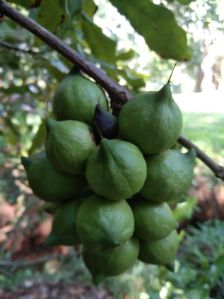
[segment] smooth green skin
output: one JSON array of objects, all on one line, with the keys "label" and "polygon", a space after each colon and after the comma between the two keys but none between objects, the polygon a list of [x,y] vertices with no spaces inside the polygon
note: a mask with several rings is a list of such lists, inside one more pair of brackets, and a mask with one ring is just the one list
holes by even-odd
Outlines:
[{"label": "smooth green skin", "polygon": [[182,115],[180,109],[174,101],[171,93],[169,83],[167,83],[157,92],[149,92],[136,95],[124,105],[119,116],[119,128],[121,136],[125,139],[137,145],[144,154],[152,154],[159,153],[169,148],[174,145],[178,138],[182,129]]},{"label": "smooth green skin", "polygon": [[84,200],[79,209],[77,215],[77,229],[79,237],[84,246],[92,250],[95,249],[100,249],[112,246],[121,245],[131,238],[134,232],[134,217],[132,211],[130,207],[126,201],[109,201],[103,198],[101,198],[95,195],[91,195],[85,200]]},{"label": "smooth green skin", "polygon": [[80,244],[80,240],[79,240],[76,228],[76,215],[80,204],[80,200],[74,200],[60,205],[55,211],[51,231],[46,241],[46,244],[51,246],[60,245],[74,246],[75,245]]},{"label": "smooth green skin", "polygon": [[139,251],[139,243],[137,239],[133,238],[120,246],[114,247],[99,251],[92,251],[84,247],[82,253],[85,264],[91,273],[93,277],[93,282],[96,284],[100,283],[103,279],[109,276],[115,276],[121,274],[126,271],[133,266],[136,261],[138,257]]},{"label": "smooth green skin", "polygon": [[140,241],[140,248],[139,259],[144,262],[146,263],[158,265],[166,265],[171,263],[175,258],[179,245],[179,240],[177,232],[174,230],[166,237],[162,239],[154,241],[150,241],[146,242],[144,241]]},{"label": "smooth green skin", "polygon": [[103,138],[100,144],[91,154],[87,162],[86,177],[91,189],[97,194],[105,198],[112,200],[122,200],[127,199],[140,191],[144,184],[146,177],[146,162],[140,150],[132,143],[116,139],[110,140]]},{"label": "smooth green skin", "polygon": [[149,157],[146,159],[147,167],[147,177],[144,186],[140,192],[140,195],[145,199],[154,202],[162,202],[174,200],[179,198],[186,193],[191,184],[193,177],[193,172],[195,161],[195,151],[191,150],[185,154],[184,154],[179,151],[174,149],[171,149],[159,154],[154,156]]},{"label": "smooth green skin", "polygon": [[85,194],[88,190],[88,186],[85,178],[79,175],[72,175],[63,173],[56,170],[51,164],[45,155],[46,154],[41,153],[38,157],[32,158],[26,158],[22,157],[22,163],[24,166],[26,171],[29,184],[35,195],[42,199],[46,201],[55,203],[67,201],[67,200],[78,197]]},{"label": "smooth green skin", "polygon": [[145,200],[140,199],[133,202],[131,207],[134,215],[135,223],[135,235],[136,237],[146,241],[157,240],[161,239],[165,237],[171,233],[173,229],[177,228],[177,223],[170,208],[167,203],[157,204],[149,202]]},{"label": "smooth green skin", "polygon": [[73,72],[60,82],[60,83],[54,97],[53,102],[53,112],[55,116],[58,120],[76,120],[85,122],[91,125],[95,111],[95,105],[99,104],[108,111],[108,102],[106,97],[103,91],[100,87],[90,80],[84,77],[78,72]]},{"label": "smooth green skin", "polygon": [[45,147],[47,156],[50,161],[55,168],[60,171],[71,174],[83,174],[85,169],[86,162],[91,152],[95,146],[90,131],[89,127],[84,123],[77,121],[70,120],[58,122],[49,118],[46,123],[47,129],[47,137]]}]

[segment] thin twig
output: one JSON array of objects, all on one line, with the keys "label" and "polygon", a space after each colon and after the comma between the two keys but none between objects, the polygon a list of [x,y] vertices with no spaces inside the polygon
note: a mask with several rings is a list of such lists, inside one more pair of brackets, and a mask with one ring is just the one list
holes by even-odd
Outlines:
[{"label": "thin twig", "polygon": [[29,49],[22,49],[8,43],[1,41],[0,42],[0,47],[5,49],[12,50],[14,51],[23,53],[28,54],[35,55],[40,54],[39,52]]},{"label": "thin twig", "polygon": [[180,144],[186,148],[189,149],[193,148],[196,152],[197,157],[205,163],[203,164],[206,164],[208,168],[210,168],[215,175],[215,176],[224,180],[224,167],[220,165],[219,165],[204,152],[201,150],[193,143],[185,137],[184,136],[180,136],[178,140],[179,144]]},{"label": "thin twig", "polygon": [[[83,72],[87,74],[94,79],[107,91],[111,98],[112,103],[114,108],[118,110],[120,109],[122,105],[130,99],[132,95],[127,89],[120,85],[105,74],[102,70],[98,68],[93,64],[87,61],[85,57],[77,53],[70,47],[62,41],[57,37],[41,26],[34,21],[30,19],[18,12],[9,5],[2,0],[0,0],[0,13],[4,14],[31,32],[38,37],[44,42],[74,64],[78,66]],[[186,138],[181,136],[178,140],[180,144],[187,148],[194,148],[196,152],[198,158],[206,164],[213,172],[218,178],[224,179],[224,167],[219,165],[209,157],[195,145],[191,141]]]}]

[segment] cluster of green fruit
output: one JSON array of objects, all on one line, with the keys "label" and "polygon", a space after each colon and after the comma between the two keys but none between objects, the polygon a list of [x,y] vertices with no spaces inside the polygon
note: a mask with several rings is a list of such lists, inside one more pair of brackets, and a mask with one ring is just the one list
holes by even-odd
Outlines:
[{"label": "cluster of green fruit", "polygon": [[176,230],[177,224],[170,208],[166,202],[177,200],[186,192],[192,181],[195,153],[191,150],[184,154],[173,148],[179,136],[182,126],[182,118],[180,110],[173,100],[170,89],[169,82],[156,92],[148,92],[137,95],[124,105],[118,118],[109,112],[108,101],[102,89],[92,81],[86,78],[77,70],[73,69],[67,77],[60,83],[53,100],[53,112],[56,120],[50,119],[46,121],[47,135],[44,152],[29,158],[22,158],[22,162],[26,170],[29,183],[34,193],[39,197],[49,203],[49,208],[53,214],[52,230],[46,242],[51,245],[69,245],[82,244],[82,254],[85,264],[92,274],[95,282],[99,282],[105,277],[121,274],[132,266],[137,259],[148,263],[168,266],[174,259],[178,248],[178,236]]}]

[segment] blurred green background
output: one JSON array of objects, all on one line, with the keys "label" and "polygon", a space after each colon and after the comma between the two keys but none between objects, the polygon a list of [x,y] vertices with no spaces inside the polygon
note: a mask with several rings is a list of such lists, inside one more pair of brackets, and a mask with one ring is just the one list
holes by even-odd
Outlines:
[{"label": "blurred green background", "polygon": [[[33,195],[27,183],[25,172],[20,163],[20,155],[30,155],[42,148],[45,136],[44,118],[51,113],[52,97],[59,81],[63,78],[72,66],[69,62],[10,19],[3,17],[0,21],[0,224],[0,298],[38,298],[78,298],[172,299],[224,299],[224,189],[223,182],[217,179],[199,160],[195,169],[195,178],[184,202],[177,205],[175,215],[180,222],[180,236],[182,244],[175,263],[175,269],[173,273],[162,267],[148,266],[138,262],[133,269],[121,276],[108,279],[98,287],[92,285],[90,275],[83,265],[78,248],[59,247],[50,248],[43,244],[51,225],[51,217],[42,210],[43,203]],[[19,11],[35,20],[57,35],[85,58],[100,67],[110,76],[136,93],[146,90],[156,90],[167,81],[175,61],[178,61],[172,79],[172,88],[175,99],[183,111],[184,123],[183,134],[190,139],[220,164],[224,165],[224,107],[222,97],[224,86],[224,56],[223,52],[224,8],[222,1],[182,0],[151,1],[145,0],[136,5],[135,1],[125,2],[101,0],[58,1],[10,0],[10,4]],[[171,44],[162,42],[167,33],[163,25],[173,32],[174,39]],[[153,2],[152,8],[144,11],[139,9],[138,4]],[[155,36],[151,33],[154,27],[161,29]],[[159,17],[153,19],[151,13],[154,9]],[[164,14],[164,6],[168,12]],[[178,43],[178,35],[182,42]]]}]

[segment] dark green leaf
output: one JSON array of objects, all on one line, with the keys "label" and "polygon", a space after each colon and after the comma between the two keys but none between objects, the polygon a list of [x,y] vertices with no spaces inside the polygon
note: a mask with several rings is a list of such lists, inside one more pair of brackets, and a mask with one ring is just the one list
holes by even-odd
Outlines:
[{"label": "dark green leaf", "polygon": [[2,89],[3,92],[4,90],[4,94],[7,95],[20,94],[24,94],[29,91],[29,89],[27,85],[23,85],[19,86],[12,85],[10,86],[6,89]]},{"label": "dark green leaf", "polygon": [[64,22],[65,18],[65,12],[60,0],[48,0],[46,1],[42,1],[42,2],[37,14],[37,22],[39,23],[47,29],[53,32],[55,32],[57,28],[60,24]]},{"label": "dark green leaf", "polygon": [[136,0],[123,1],[115,0],[110,0],[111,3],[116,6],[120,13],[126,16],[136,31],[144,37],[146,42],[150,48],[156,52],[162,57],[167,59],[170,58],[180,61],[185,61],[190,59],[190,53],[189,49],[187,45],[186,33],[182,28],[178,26],[173,13],[162,5],[154,5],[151,1],[147,0],[136,1]]},{"label": "dark green leaf", "polygon": [[1,67],[5,66],[6,67],[10,67],[12,69],[19,69],[20,59],[12,52],[8,50],[5,49],[1,50],[0,48],[0,65]]},{"label": "dark green leaf", "polygon": [[81,12],[82,8],[82,0],[65,0],[65,10],[67,14],[71,17],[72,17]]},{"label": "dark green leaf", "polygon": [[82,25],[83,32],[86,40],[90,48],[92,53],[96,58],[101,60],[104,62],[112,64],[115,63],[116,59],[115,53],[116,49],[116,42],[105,35],[102,31],[100,27],[99,27],[90,20],[87,18],[83,18]]},{"label": "dark green leaf", "polygon": [[30,33],[27,33],[29,32],[25,30],[20,27],[14,27],[10,20],[7,20],[7,24],[6,22],[1,23],[0,26],[0,38],[6,42],[15,43],[15,46],[17,46],[16,42],[17,43],[26,41],[29,37],[30,39]]}]

